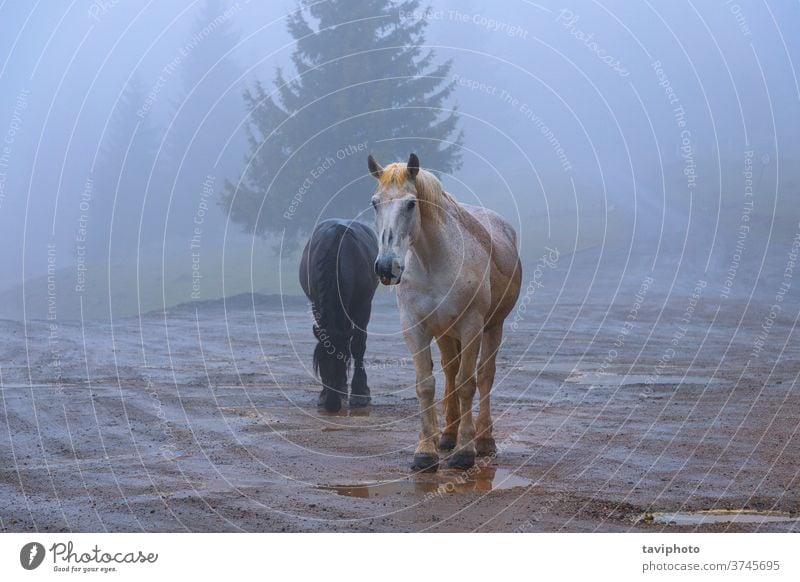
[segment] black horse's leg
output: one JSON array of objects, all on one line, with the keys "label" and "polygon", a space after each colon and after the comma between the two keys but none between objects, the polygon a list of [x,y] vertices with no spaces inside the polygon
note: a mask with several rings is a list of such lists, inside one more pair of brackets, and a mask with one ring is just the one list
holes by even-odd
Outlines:
[{"label": "black horse's leg", "polygon": [[323,387],[318,399],[318,405],[325,408],[329,412],[338,412],[341,407],[341,396],[346,396],[347,384],[347,367],[346,360],[335,352],[335,344],[329,338],[326,331],[324,336],[323,331],[315,326],[314,330],[318,340],[314,355],[314,366],[323,384]]},{"label": "black horse's leg", "polygon": [[[316,323],[312,327],[314,336],[318,341],[314,352],[313,361],[314,371],[316,375],[321,376],[322,369],[322,361],[325,355],[320,335],[320,329]],[[327,389],[323,379],[323,386],[318,397],[317,403],[319,407],[324,407],[327,394]],[[319,310],[314,306],[315,314]]]},{"label": "black horse's leg", "polygon": [[331,358],[327,361],[325,370],[321,375],[323,382],[323,388],[318,400],[318,404],[323,407],[329,412],[338,412],[341,408],[342,402],[342,398],[346,398],[347,394],[346,371],[346,366],[345,362]]},{"label": "black horse's leg", "polygon": [[370,390],[367,384],[367,377],[364,365],[364,356],[366,349],[367,333],[366,329],[370,316],[371,306],[368,304],[365,308],[366,313],[364,314],[355,321],[351,346],[354,368],[353,376],[351,384],[351,388],[350,407],[361,407],[369,405],[371,401]]}]

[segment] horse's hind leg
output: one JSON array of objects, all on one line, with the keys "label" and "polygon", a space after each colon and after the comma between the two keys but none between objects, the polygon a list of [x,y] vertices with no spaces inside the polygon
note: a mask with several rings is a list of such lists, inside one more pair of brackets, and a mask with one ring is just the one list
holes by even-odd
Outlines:
[{"label": "horse's hind leg", "polygon": [[460,361],[460,342],[453,338],[442,336],[436,340],[441,353],[442,366],[445,374],[445,392],[443,402],[443,410],[445,418],[445,426],[440,439],[439,446],[440,450],[450,451],[455,447],[457,440],[457,434],[460,416],[460,408],[455,383]]},{"label": "horse's hind leg", "polygon": [[490,394],[494,381],[496,369],[496,357],[502,341],[503,328],[501,324],[486,329],[483,334],[481,348],[481,359],[477,374],[477,380],[480,397],[479,413],[476,424],[476,447],[478,456],[492,455],[496,454],[496,444],[491,432],[493,428],[490,407]]},{"label": "horse's hind leg", "polygon": [[367,306],[366,316],[355,320],[351,345],[351,350],[354,363],[354,370],[351,385],[350,407],[361,407],[369,405],[371,401],[370,390],[367,383],[367,377],[364,365],[364,356],[366,349],[367,333],[366,329],[370,315],[370,306]]}]

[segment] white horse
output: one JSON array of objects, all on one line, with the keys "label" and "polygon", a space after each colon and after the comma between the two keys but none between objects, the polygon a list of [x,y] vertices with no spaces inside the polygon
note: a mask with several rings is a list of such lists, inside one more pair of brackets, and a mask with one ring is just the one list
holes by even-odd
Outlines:
[{"label": "white horse", "polygon": [[[369,155],[368,162],[370,172],[379,182],[371,201],[375,209],[379,248],[375,269],[383,285],[399,285],[397,293],[404,338],[413,356],[416,373],[416,389],[421,408],[422,430],[412,466],[413,470],[436,471],[439,460],[437,449],[455,450],[448,460],[449,466],[464,469],[473,466],[476,454],[488,455],[496,453],[490,409],[490,393],[495,375],[495,359],[502,341],[503,323],[519,296],[522,271],[516,244],[516,234],[510,224],[491,210],[459,203],[443,190],[441,182],[432,174],[420,169],[418,157],[412,153],[407,164],[395,163],[383,168]],[[445,427],[440,436],[434,399],[435,395],[431,342],[435,338],[439,347],[446,378],[444,402]],[[481,395],[477,422],[473,421],[472,408],[476,385]]]}]

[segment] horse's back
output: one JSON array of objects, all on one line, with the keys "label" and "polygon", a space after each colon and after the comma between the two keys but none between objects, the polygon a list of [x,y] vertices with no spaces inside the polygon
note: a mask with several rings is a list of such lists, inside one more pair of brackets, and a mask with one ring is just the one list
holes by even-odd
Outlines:
[{"label": "horse's back", "polygon": [[300,263],[300,283],[306,295],[315,302],[318,298],[320,288],[331,285],[341,288],[343,283],[351,283],[360,288],[371,289],[369,299],[377,286],[377,276],[374,275],[373,266],[378,251],[377,238],[373,230],[367,225],[355,220],[333,218],[322,221],[316,226],[304,248]]},{"label": "horse's back", "polygon": [[511,276],[518,268],[519,256],[517,250],[517,239],[515,231],[508,221],[497,213],[487,208],[464,204],[460,205],[482,226],[491,248],[492,257],[497,268],[507,277]]}]

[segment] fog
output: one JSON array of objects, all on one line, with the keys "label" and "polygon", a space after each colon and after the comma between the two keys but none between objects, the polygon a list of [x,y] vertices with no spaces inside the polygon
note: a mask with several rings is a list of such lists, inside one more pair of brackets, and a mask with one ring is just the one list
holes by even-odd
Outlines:
[{"label": "fog", "polygon": [[[420,67],[420,76],[444,74],[417,98],[421,104],[450,83],[453,90],[432,106],[440,120],[456,110],[454,131],[424,135],[399,130],[403,117],[416,115],[414,108],[397,107],[386,84],[395,73],[388,65],[376,82],[343,87],[303,85],[303,104],[281,135],[248,132],[253,114],[243,94],[260,84],[268,95],[276,89],[276,70],[290,83],[300,74],[288,15],[297,13],[295,2],[197,2],[133,3],[96,0],[69,4],[6,3],[0,7],[0,228],[3,234],[0,318],[125,316],[245,292],[296,294],[297,241],[303,241],[303,226],[322,217],[346,214],[370,221],[369,199],[374,186],[365,168],[367,152],[380,152],[381,162],[404,161],[411,151],[421,152],[422,165],[439,173],[448,191],[466,203],[482,204],[500,212],[517,228],[526,269],[556,248],[561,261],[562,285],[584,284],[611,297],[651,276],[660,290],[691,289],[701,278],[722,302],[730,298],[774,297],[798,248],[800,87],[796,68],[800,20],[796,2],[572,2],[558,6],[516,0],[506,2],[433,0],[426,11],[413,3],[396,4],[397,21],[419,30],[422,59],[432,49],[430,60]],[[285,153],[286,179],[263,172],[263,187],[287,208],[314,159],[332,157],[338,169],[312,184],[287,215],[264,207],[251,213],[257,226],[229,219],[220,200],[227,187],[238,193],[262,175],[247,168],[273,167]],[[367,21],[389,2],[362,2],[313,47],[321,60],[340,59],[373,75],[369,59],[383,58],[378,51],[349,62],[348,28]],[[430,144],[452,144],[458,159],[428,152]],[[318,29],[312,5],[302,9],[312,30]],[[361,207],[336,203],[340,187],[345,201],[364,199]],[[351,105],[357,109],[349,118],[336,118]]]}]

